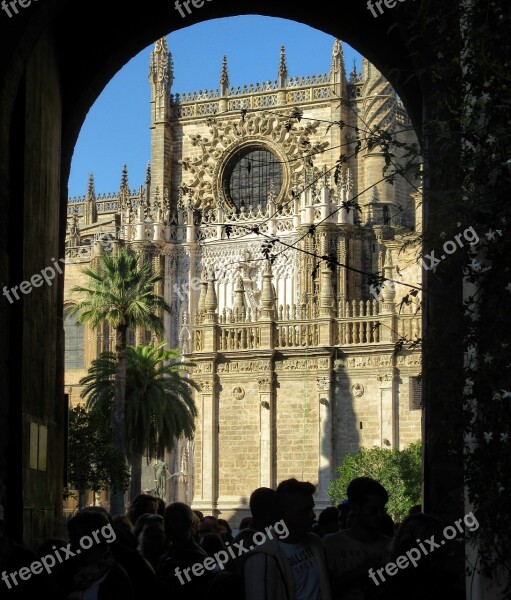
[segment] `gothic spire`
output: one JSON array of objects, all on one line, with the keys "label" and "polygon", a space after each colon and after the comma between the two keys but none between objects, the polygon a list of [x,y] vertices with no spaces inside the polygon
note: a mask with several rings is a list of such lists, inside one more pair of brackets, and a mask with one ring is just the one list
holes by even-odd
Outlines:
[{"label": "gothic spire", "polygon": [[216,322],[217,317],[216,312],[218,306],[218,302],[215,287],[215,276],[213,268],[211,268],[208,274],[208,283],[206,296],[205,300],[206,318],[206,322]]},{"label": "gothic spire", "polygon": [[128,180],[128,173],[127,166],[128,165],[124,164],[122,172],[121,179],[119,194],[120,208],[122,209],[127,207],[130,195],[129,185]]},{"label": "gothic spire", "polygon": [[224,96],[228,94],[229,84],[228,65],[227,58],[224,54],[222,64],[220,81],[221,95]]},{"label": "gothic spire", "polygon": [[87,194],[87,198],[91,200],[95,200],[95,190],[94,177],[93,173],[89,173],[88,185]]},{"label": "gothic spire", "polygon": [[283,44],[280,49],[280,57],[278,74],[279,82],[280,87],[285,87],[287,82],[288,73],[286,57],[285,51],[285,47]]},{"label": "gothic spire", "polygon": [[383,269],[383,276],[387,279],[384,282],[382,296],[384,302],[389,303],[393,302],[396,296],[395,289],[395,285],[393,281],[387,281],[394,278],[394,268],[392,259],[391,250],[387,249],[386,253],[385,262]]},{"label": "gothic spire", "polygon": [[237,278],[234,291],[235,293],[235,298],[234,302],[233,307],[234,314],[237,321],[244,321],[246,317],[246,313],[245,292],[242,274],[240,273]]},{"label": "gothic spire", "polygon": [[149,78],[151,89],[151,101],[153,105],[153,113],[152,117],[153,123],[165,119],[168,115],[168,111],[170,107],[170,92],[174,78],[172,56],[168,49],[166,37],[163,37],[155,42],[155,48],[151,53],[150,57]]},{"label": "gothic spire", "polygon": [[343,66],[343,50],[341,41],[338,39],[336,39],[333,46],[332,57],[332,71]]},{"label": "gothic spire", "polygon": [[262,277],[261,300],[261,316],[262,320],[274,318],[275,312],[275,296],[272,281],[273,275],[270,260],[266,260],[263,269]]},{"label": "gothic spire", "polygon": [[150,187],[151,179],[151,164],[152,163],[148,162],[146,170],[146,177],[145,182],[147,187]]},{"label": "gothic spire", "polygon": [[97,213],[95,189],[94,178],[93,173],[89,173],[88,186],[86,197],[85,208],[85,225],[91,225],[97,221]]},{"label": "gothic spire", "polygon": [[166,84],[169,91],[173,83],[174,76],[173,69],[173,60],[171,52],[168,49],[167,39],[163,37],[156,41],[155,45],[155,49],[151,52],[150,57],[149,78],[152,83],[156,85],[160,83]]}]

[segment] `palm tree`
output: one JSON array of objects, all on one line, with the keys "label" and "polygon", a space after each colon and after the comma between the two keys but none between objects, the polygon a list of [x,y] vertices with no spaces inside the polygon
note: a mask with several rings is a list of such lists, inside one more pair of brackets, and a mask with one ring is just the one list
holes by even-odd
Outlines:
[{"label": "palm tree", "polygon": [[[161,335],[164,329],[162,315],[163,311],[170,312],[170,307],[163,298],[155,292],[155,285],[163,279],[160,275],[153,274],[150,261],[139,265],[139,257],[122,247],[115,256],[102,252],[98,269],[90,267],[81,271],[89,277],[88,287],[76,286],[71,289],[72,293],[80,294],[80,301],[70,310],[71,314],[77,314],[79,323],[88,323],[96,328],[106,320],[114,330],[116,338],[115,347],[115,395],[111,417],[112,428],[114,436],[114,449],[125,458],[125,407],[127,328],[142,327]],[[110,509],[113,516],[124,514],[124,491],[112,489]]]},{"label": "palm tree", "polygon": [[[136,347],[126,346],[126,449],[132,466],[131,489],[131,498],[135,497],[141,490],[141,480],[142,458],[145,451],[152,458],[162,456],[165,450],[171,451],[176,439],[181,436],[192,439],[195,429],[194,420],[198,413],[193,398],[192,389],[198,389],[198,384],[187,376],[191,363],[181,362],[179,353],[175,350],[164,350],[165,343]],[[112,409],[115,382],[114,378],[116,365],[114,353],[104,351],[97,360],[93,360],[87,376],[81,379],[80,384],[85,386],[81,394],[82,398],[87,398],[87,408],[108,418]]]}]

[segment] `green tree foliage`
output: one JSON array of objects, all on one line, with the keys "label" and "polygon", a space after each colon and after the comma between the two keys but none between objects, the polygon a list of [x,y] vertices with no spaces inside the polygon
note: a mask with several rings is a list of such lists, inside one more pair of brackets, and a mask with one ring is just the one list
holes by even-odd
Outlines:
[{"label": "green tree foliage", "polygon": [[404,450],[377,448],[368,449],[362,448],[356,453],[348,454],[337,471],[339,478],[331,482],[328,489],[328,494],[336,504],[347,498],[347,487],[353,479],[364,476],[373,478],[381,483],[389,494],[389,501],[387,505],[387,510],[394,520],[399,522],[405,517],[412,506],[421,503],[421,441],[412,444]]},{"label": "green tree foliage", "polygon": [[[143,262],[138,255],[122,247],[115,255],[110,255],[103,251],[100,257],[98,268],[88,267],[82,271],[88,278],[88,287],[76,286],[72,288],[72,292],[80,295],[80,301],[71,309],[71,314],[77,314],[79,323],[88,323],[96,328],[106,320],[116,333],[115,356],[115,383],[114,406],[110,414],[113,433],[113,444],[118,454],[125,455],[125,413],[127,328],[143,327],[159,334],[163,333],[163,311],[170,312],[170,307],[163,298],[155,292],[155,286],[162,281],[161,275],[153,274],[151,262]],[[122,490],[113,489],[110,510],[113,515],[124,514],[124,494]]]},{"label": "green tree foliage", "polygon": [[69,483],[79,490],[79,509],[84,507],[86,490],[92,490],[96,492],[106,489],[111,489],[115,487],[121,490],[126,490],[129,483],[129,471],[122,456],[115,451],[112,446],[112,432],[104,426],[104,421],[83,406],[79,405],[69,410],[69,435],[68,439],[69,451]]},{"label": "green tree foliage", "polygon": [[[128,458],[132,465],[132,496],[140,493],[141,463],[143,454],[147,452],[149,456],[156,458],[162,456],[165,450],[171,451],[176,440],[180,435],[192,439],[195,429],[194,420],[198,413],[193,398],[193,389],[198,389],[197,383],[188,377],[188,369],[192,364],[181,362],[179,353],[175,350],[164,349],[166,343],[162,342],[155,346],[127,347],[126,352],[127,369],[126,378],[126,437],[124,441]],[[93,361],[87,375],[79,383],[84,386],[82,397],[87,399],[87,407],[100,419],[109,422],[111,415],[115,391],[115,372],[116,366],[115,355],[110,352],[103,352],[98,359]]]}]

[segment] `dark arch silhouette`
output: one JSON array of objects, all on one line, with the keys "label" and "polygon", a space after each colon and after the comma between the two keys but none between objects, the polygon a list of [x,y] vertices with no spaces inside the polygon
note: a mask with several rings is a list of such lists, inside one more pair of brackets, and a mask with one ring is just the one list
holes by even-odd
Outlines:
[{"label": "dark arch silhouette", "polygon": [[[170,0],[147,0],[139,6],[116,0],[106,3],[102,0],[35,0],[11,18],[0,13],[0,279],[3,285],[14,286],[44,268],[46,257],[64,255],[67,184],[73,150],[87,112],[111,78],[133,56],[161,36],[205,20],[245,14],[262,14],[301,22],[347,41],[380,69],[400,95],[419,134],[430,115],[441,116],[430,94],[428,69],[435,53],[428,40],[417,36],[407,26],[407,16],[417,8],[411,1],[374,18],[363,2],[327,3],[317,8],[305,3],[303,7],[281,0],[265,4],[263,11],[260,1],[209,0],[183,20]],[[36,544],[56,530],[60,519],[64,440],[63,359],[63,280],[14,304],[0,303],[0,501],[6,505],[8,529],[13,536]],[[439,283],[427,272],[424,281],[429,293],[424,312],[429,332],[424,344],[425,459],[425,503],[433,513],[455,514],[461,500],[453,501],[462,486],[462,471],[458,462],[444,457],[445,449],[458,429],[456,415],[444,415],[438,392],[457,394],[462,366],[461,340],[453,342],[446,335],[445,323],[456,326],[462,318],[462,310],[446,300],[460,295],[461,281],[456,276],[456,256],[452,260],[453,278]],[[440,231],[434,202],[428,203],[435,189],[456,185],[455,174],[448,173],[434,181],[428,181],[424,195],[426,242],[431,248]],[[48,468],[45,472],[28,469],[31,422],[48,425]],[[428,11],[452,25],[452,35],[456,35],[457,18],[443,0],[430,0]],[[435,139],[425,139],[433,159],[441,162],[445,158]],[[443,353],[442,370],[437,367],[439,353]],[[454,94],[446,77],[446,93]]]}]

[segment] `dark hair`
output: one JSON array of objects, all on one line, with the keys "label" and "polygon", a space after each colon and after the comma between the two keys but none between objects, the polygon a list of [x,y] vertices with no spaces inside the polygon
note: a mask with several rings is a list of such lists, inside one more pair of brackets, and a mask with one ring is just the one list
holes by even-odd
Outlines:
[{"label": "dark hair", "polygon": [[144,513],[146,514],[140,516],[137,520],[137,524],[135,525],[134,532],[135,537],[138,538],[146,525],[164,524],[164,518],[159,514]]},{"label": "dark hair", "polygon": [[[89,535],[105,526],[111,525],[108,518],[103,512],[84,509],[74,515],[67,523],[67,528],[70,538],[75,537],[75,538]],[[106,545],[106,541],[101,540],[100,545]]]},{"label": "dark hair", "polygon": [[225,527],[228,532],[232,534],[232,530],[227,520],[223,519],[217,519],[220,526],[221,526]]},{"label": "dark hair", "polygon": [[143,514],[151,512],[148,507],[158,501],[157,497],[147,494],[143,493],[136,496],[133,500],[128,510],[127,516],[131,521],[134,526],[138,518]]},{"label": "dark hair", "polygon": [[239,528],[240,531],[244,529],[250,528],[252,524],[252,517],[248,516],[246,516],[242,518],[240,523]]},{"label": "dark hair", "polygon": [[339,522],[339,512],[336,507],[330,506],[332,507],[327,507],[323,510],[321,512],[318,518],[318,524],[320,528],[331,523]]},{"label": "dark hair", "polygon": [[389,498],[386,489],[377,481],[369,477],[360,477],[352,480],[348,486],[347,491],[348,500],[350,504],[354,503],[359,505],[364,504],[368,496],[375,495],[373,496],[378,496],[384,500],[384,503],[387,503]]},{"label": "dark hair", "polygon": [[260,487],[253,491],[250,497],[249,506],[252,516],[254,520],[262,520],[267,519],[272,512],[275,495],[275,490],[265,487]]},{"label": "dark hair", "polygon": [[190,526],[193,522],[193,513],[191,509],[187,504],[180,502],[175,502],[168,505],[165,510],[164,518],[165,522],[171,519],[176,519],[188,522]]},{"label": "dark hair", "polygon": [[277,487],[274,498],[275,518],[277,519],[281,518],[287,509],[294,504],[296,496],[299,496],[307,498],[312,497],[316,490],[315,486],[309,482],[301,482],[294,478],[282,481]]}]

